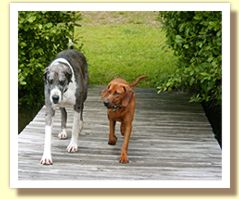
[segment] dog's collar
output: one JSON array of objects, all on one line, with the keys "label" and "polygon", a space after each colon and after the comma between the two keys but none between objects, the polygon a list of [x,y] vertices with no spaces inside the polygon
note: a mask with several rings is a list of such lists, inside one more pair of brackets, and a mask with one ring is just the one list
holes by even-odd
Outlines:
[{"label": "dog's collar", "polygon": [[115,112],[119,110],[119,109],[123,107],[119,104],[117,105],[115,105],[111,108],[113,112]]}]

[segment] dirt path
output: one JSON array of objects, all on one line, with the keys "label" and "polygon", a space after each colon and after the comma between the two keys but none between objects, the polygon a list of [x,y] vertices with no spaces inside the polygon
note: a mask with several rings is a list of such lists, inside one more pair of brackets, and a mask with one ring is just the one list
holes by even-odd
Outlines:
[{"label": "dirt path", "polygon": [[126,24],[146,24],[154,26],[160,26],[160,23],[157,18],[158,16],[158,12],[105,12],[107,11],[101,12],[95,12],[91,11],[93,12],[81,12],[82,16],[82,19],[81,24],[84,25],[89,25],[93,26],[98,25],[106,25],[113,24],[111,25]]}]

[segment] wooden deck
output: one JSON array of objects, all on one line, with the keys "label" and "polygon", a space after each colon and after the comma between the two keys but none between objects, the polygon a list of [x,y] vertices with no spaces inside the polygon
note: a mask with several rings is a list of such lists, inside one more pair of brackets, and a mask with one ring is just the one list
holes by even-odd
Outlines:
[{"label": "wooden deck", "polygon": [[[188,103],[188,95],[184,93],[166,93],[158,95],[151,89],[136,89],[136,110],[135,119],[133,123],[133,133],[130,141],[128,154],[130,163],[125,165],[118,163],[119,159],[121,146],[123,139],[119,131],[119,125],[116,126],[116,134],[118,138],[118,143],[114,146],[107,145],[108,129],[108,122],[105,108],[100,100],[99,93],[103,87],[94,87],[89,89],[89,95],[85,105],[84,118],[84,128],[79,139],[79,151],[76,153],[67,153],[66,148],[70,140],[58,140],[57,135],[60,130],[60,114],[57,110],[55,125],[53,129],[52,152],[54,164],[51,166],[41,166],[40,161],[43,152],[44,134],[45,111],[43,107],[34,119],[22,132],[19,136],[18,173],[19,180],[99,180],[103,179],[108,180],[130,179],[135,180],[220,180],[222,171],[221,166],[221,150],[215,139],[210,125],[200,105]],[[71,109],[68,112],[68,132],[70,132],[73,119]]]}]

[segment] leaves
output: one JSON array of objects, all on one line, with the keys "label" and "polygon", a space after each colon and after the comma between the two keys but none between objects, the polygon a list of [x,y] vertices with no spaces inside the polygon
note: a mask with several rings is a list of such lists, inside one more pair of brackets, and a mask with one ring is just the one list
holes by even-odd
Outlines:
[{"label": "leaves", "polygon": [[167,33],[168,43],[180,58],[178,65],[178,70],[164,83],[158,87],[159,92],[175,89],[187,89],[192,91],[195,93],[190,100],[193,102],[198,102],[214,100],[219,104],[221,103],[221,49],[222,45],[221,38],[221,12],[212,11],[194,12],[160,12],[161,20],[163,24],[163,27]]},{"label": "leaves", "polygon": [[36,20],[36,16],[32,15],[28,18],[27,17],[27,21],[30,23],[34,22]]},{"label": "leaves", "polygon": [[183,39],[180,35],[176,35],[175,40],[176,43],[179,44],[183,43]]}]

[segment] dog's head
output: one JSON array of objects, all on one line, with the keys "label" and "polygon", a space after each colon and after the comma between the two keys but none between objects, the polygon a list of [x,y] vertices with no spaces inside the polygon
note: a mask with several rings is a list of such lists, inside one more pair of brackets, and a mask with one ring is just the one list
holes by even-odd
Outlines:
[{"label": "dog's head", "polygon": [[122,83],[118,83],[117,81],[113,81],[109,83],[106,89],[102,91],[101,95],[104,105],[109,109],[113,109],[114,111],[118,109],[123,107],[127,107],[134,93],[132,89],[129,85]]},{"label": "dog's head", "polygon": [[45,70],[44,77],[45,84],[50,93],[50,100],[53,104],[57,104],[61,102],[63,99],[63,95],[67,90],[72,77],[72,72],[70,68],[66,65],[62,63],[56,63],[56,64],[48,66]]}]

